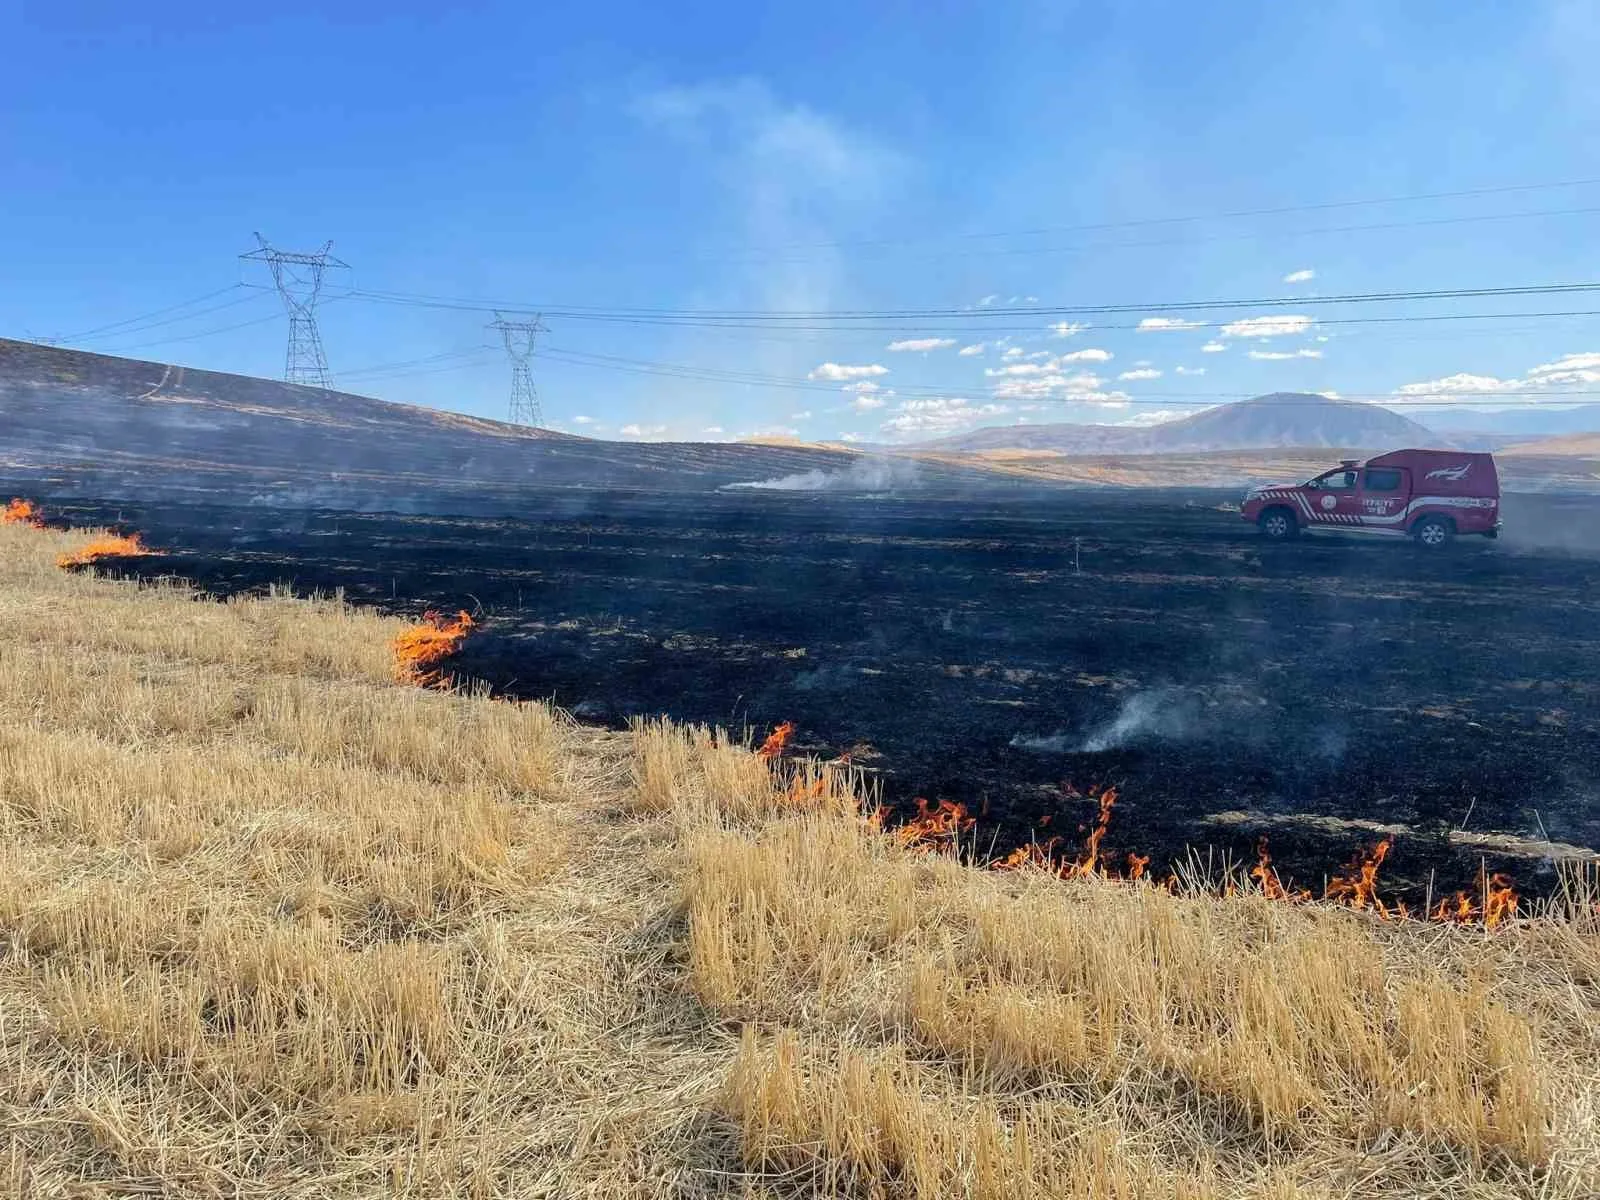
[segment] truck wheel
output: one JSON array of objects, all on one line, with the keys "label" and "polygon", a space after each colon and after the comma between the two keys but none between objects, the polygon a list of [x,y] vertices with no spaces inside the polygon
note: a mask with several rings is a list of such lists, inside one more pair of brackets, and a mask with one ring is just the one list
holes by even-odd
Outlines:
[{"label": "truck wheel", "polygon": [[1299,526],[1290,510],[1282,507],[1273,507],[1263,512],[1258,519],[1258,527],[1263,537],[1270,541],[1284,541],[1297,536]]},{"label": "truck wheel", "polygon": [[1438,517],[1425,517],[1413,528],[1413,535],[1420,544],[1429,548],[1440,548],[1448,544],[1454,537],[1455,531],[1450,522]]}]

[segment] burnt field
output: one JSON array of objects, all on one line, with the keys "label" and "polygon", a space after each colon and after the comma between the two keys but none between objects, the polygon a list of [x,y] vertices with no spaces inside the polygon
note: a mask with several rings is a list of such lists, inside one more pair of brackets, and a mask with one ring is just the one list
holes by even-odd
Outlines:
[{"label": "burnt field", "polygon": [[619,725],[642,713],[765,731],[782,719],[796,722],[795,749],[829,758],[848,752],[900,812],[917,796],[963,802],[980,820],[969,838],[983,857],[1055,835],[1075,846],[1095,806],[1078,794],[1115,784],[1122,796],[1104,846],[1170,861],[1186,851],[1250,860],[1263,833],[1284,873],[1313,888],[1383,830],[1398,834],[1381,879],[1391,897],[1472,885],[1482,865],[1511,872],[1526,894],[1553,886],[1552,856],[1600,844],[1600,555],[1561,547],[1600,527],[1600,499],[1520,496],[1506,502],[1507,538],[1426,554],[1404,542],[1325,538],[1267,548],[1211,492],[1097,491],[976,499],[859,499],[793,494],[697,495],[529,493],[526,519],[404,516],[213,507],[61,504],[52,508],[76,524],[123,522],[166,556],[120,561],[115,570],[182,576],[219,595],[285,583],[402,611],[467,608],[480,618],[455,667],[512,696],[550,698],[587,720]]}]

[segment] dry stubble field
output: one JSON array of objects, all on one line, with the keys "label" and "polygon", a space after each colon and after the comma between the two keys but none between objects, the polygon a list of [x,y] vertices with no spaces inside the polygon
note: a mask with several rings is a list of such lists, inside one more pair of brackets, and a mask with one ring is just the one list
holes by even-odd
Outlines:
[{"label": "dry stubble field", "polygon": [[59,571],[55,557],[87,536],[0,526],[0,1187],[15,1196],[603,1196],[1582,1197],[1600,1190],[1600,917],[1581,879],[1548,914],[1490,931],[1398,921],[1264,898],[1244,879],[1236,896],[978,869],[876,830],[844,769],[778,767],[707,731],[642,725],[630,735],[583,729],[551,709],[398,685],[390,645],[404,624],[340,605],[278,597],[213,604],[174,586],[140,586]]}]

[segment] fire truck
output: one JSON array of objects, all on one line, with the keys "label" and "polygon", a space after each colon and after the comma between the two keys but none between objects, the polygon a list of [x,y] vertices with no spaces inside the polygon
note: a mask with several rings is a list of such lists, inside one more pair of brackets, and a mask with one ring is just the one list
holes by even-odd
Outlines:
[{"label": "fire truck", "polygon": [[1496,465],[1490,454],[1402,448],[1364,461],[1348,460],[1300,485],[1259,487],[1250,491],[1240,509],[1243,519],[1256,525],[1265,539],[1283,542],[1309,530],[1337,530],[1389,536],[1409,536],[1428,549],[1446,546],[1458,535],[1498,536],[1500,491]]}]

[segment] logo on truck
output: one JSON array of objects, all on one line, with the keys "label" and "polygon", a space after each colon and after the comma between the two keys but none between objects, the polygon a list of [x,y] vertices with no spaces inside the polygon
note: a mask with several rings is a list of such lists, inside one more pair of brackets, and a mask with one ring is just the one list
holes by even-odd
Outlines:
[{"label": "logo on truck", "polygon": [[1338,502],[1336,497],[1330,494],[1322,497],[1320,501],[1321,507],[1326,511],[1331,511],[1336,507]]},{"label": "logo on truck", "polygon": [[1471,463],[1465,463],[1458,466],[1438,469],[1428,472],[1425,476],[1426,480],[1439,479],[1455,482],[1462,480],[1470,470]]}]

